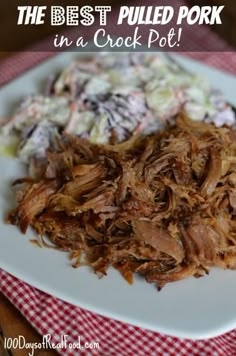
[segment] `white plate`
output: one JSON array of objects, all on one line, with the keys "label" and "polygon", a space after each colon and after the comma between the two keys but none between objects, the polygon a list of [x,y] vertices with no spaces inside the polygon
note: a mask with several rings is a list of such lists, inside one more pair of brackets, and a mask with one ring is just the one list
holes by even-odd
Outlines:
[{"label": "white plate", "polygon": [[[172,335],[194,339],[212,337],[230,330],[236,327],[236,271],[212,270],[209,276],[198,279],[193,278],[167,285],[161,292],[157,292],[154,285],[147,284],[141,277],[136,276],[134,286],[128,285],[117,271],[110,269],[107,277],[100,280],[86,267],[75,269],[71,267],[66,254],[61,252],[36,247],[28,242],[33,234],[31,230],[24,236],[13,226],[5,225],[2,219],[0,223],[0,267],[15,276],[37,288],[73,304],[103,315],[156,331]],[[6,86],[0,89],[0,114],[6,114],[13,102],[27,94],[38,91],[42,83],[41,78],[45,78],[51,73],[65,66],[73,57],[79,54],[65,53],[46,62],[23,75]],[[228,101],[235,105],[236,78],[189,60],[181,59],[181,63],[193,71],[206,75],[214,87],[220,86]],[[0,197],[0,208],[3,215],[12,204],[14,200],[8,183],[23,174],[23,167],[15,160],[0,157],[1,174]]]}]

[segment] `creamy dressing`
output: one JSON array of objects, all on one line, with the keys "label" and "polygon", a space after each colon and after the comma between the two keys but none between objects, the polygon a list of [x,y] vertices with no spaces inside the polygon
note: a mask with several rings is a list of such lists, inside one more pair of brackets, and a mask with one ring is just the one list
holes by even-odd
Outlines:
[{"label": "creamy dressing", "polygon": [[17,154],[23,162],[34,162],[45,157],[46,151],[56,145],[56,137],[59,137],[62,130],[84,137],[95,143],[108,143],[111,139],[120,142],[125,140],[135,133],[140,132],[148,134],[164,128],[169,123],[174,122],[175,115],[183,109],[194,120],[213,123],[218,127],[225,125],[235,126],[235,116],[231,108],[225,101],[222,95],[219,91],[210,88],[207,80],[201,76],[189,73],[180,67],[168,57],[164,58],[155,54],[135,53],[123,53],[107,54],[95,54],[91,60],[80,60],[72,63],[62,71],[50,87],[50,93],[31,96],[24,100],[9,120],[1,124],[0,153],[11,154],[17,149]]}]

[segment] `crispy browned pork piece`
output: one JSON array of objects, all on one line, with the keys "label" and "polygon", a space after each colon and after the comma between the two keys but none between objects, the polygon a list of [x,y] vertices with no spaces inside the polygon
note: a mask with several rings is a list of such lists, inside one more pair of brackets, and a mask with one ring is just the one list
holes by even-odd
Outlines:
[{"label": "crispy browned pork piece", "polygon": [[189,276],[199,277],[207,273],[214,266],[233,269],[236,267],[236,134],[229,128],[219,128],[190,120],[181,114],[177,119],[175,126],[149,137],[135,137],[121,144],[115,145],[95,145],[76,137],[66,136],[58,152],[48,154],[48,163],[43,176],[35,180],[26,179],[20,180],[21,189],[18,193],[18,207],[9,213],[8,219],[10,223],[18,225],[23,233],[30,224],[40,235],[47,235],[58,249],[70,252],[75,261],[74,267],[86,263],[100,276],[105,275],[110,266],[117,268],[128,282],[132,283],[133,273],[137,272],[143,275],[148,282],[155,282],[159,289],[167,283],[179,280]]}]

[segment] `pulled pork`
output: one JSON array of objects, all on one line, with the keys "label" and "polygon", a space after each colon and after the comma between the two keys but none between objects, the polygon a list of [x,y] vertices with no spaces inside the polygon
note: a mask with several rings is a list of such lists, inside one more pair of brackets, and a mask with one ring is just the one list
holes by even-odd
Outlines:
[{"label": "pulled pork", "polygon": [[199,277],[208,273],[212,266],[236,269],[236,133],[227,128],[219,128],[203,123],[192,121],[182,114],[177,118],[175,126],[151,136],[145,137],[134,136],[128,141],[115,145],[96,145],[77,137],[65,135],[58,151],[48,154],[48,162],[43,175],[34,180],[29,178],[21,179],[16,182],[21,184],[21,189],[18,193],[18,207],[9,213],[7,221],[18,226],[24,234],[30,224],[42,236],[47,235],[57,249],[69,251],[75,267],[87,264],[100,276],[105,275],[110,266],[116,267],[130,284],[133,280],[133,273],[137,272],[145,277],[147,281],[156,283],[159,289],[169,282],[177,281],[189,276]]}]

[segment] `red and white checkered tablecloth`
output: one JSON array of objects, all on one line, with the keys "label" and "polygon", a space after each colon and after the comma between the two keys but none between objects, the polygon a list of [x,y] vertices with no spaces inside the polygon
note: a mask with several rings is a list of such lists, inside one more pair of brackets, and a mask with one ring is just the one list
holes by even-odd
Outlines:
[{"label": "red and white checkered tablecloth", "polygon": [[[172,337],[123,323],[98,315],[67,303],[32,287],[0,269],[0,290],[22,313],[41,335],[51,334],[51,342],[60,343],[64,334],[68,335],[67,348],[57,350],[62,355],[72,355],[127,356],[140,355],[191,356],[231,356],[236,355],[236,329],[226,334],[210,339],[194,341]],[[0,62],[0,85],[7,83],[18,75],[53,55],[53,53],[45,52],[22,52]],[[189,52],[184,54],[208,64],[236,74],[236,52]],[[193,31],[191,40],[199,43],[203,40],[223,42],[215,34],[210,32],[204,26],[198,34]],[[79,350],[69,348],[69,344],[79,340],[82,347],[86,342],[99,343],[99,349],[95,348]],[[224,44],[225,51],[231,50]]]},{"label": "red and white checkered tablecloth", "polygon": [[94,342],[99,344],[99,349],[93,349],[81,351],[65,349],[60,350],[60,354],[69,356],[82,355],[119,356],[142,356],[146,355],[184,356],[231,356],[236,355],[236,329],[230,332],[221,336],[206,340],[193,341],[164,335],[110,319],[98,315],[71,305],[42,292],[15,278],[4,271],[0,271],[0,289],[42,335],[51,334],[53,343],[60,343],[62,335],[68,335],[68,343],[78,342],[78,337],[80,337],[82,347],[85,342]]}]

